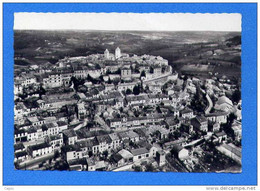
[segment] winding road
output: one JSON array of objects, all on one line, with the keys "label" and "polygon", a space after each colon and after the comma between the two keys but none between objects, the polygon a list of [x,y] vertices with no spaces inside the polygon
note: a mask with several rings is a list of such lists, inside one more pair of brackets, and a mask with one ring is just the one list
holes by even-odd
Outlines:
[{"label": "winding road", "polygon": [[213,106],[212,100],[211,99],[207,93],[206,96],[206,97],[208,104],[205,110],[205,114],[208,114],[211,110]]}]

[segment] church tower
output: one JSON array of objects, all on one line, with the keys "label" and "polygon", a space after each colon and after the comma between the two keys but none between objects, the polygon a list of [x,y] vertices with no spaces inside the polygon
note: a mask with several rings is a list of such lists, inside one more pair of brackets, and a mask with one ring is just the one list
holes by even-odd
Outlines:
[{"label": "church tower", "polygon": [[117,47],[115,51],[115,58],[117,59],[121,57],[121,51],[119,47]]},{"label": "church tower", "polygon": [[104,52],[104,57],[107,59],[109,59],[109,51],[106,49]]}]

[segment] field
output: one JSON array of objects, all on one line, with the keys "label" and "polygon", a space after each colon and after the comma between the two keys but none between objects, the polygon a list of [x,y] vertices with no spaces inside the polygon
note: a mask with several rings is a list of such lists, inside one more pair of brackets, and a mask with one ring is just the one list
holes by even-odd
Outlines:
[{"label": "field", "polygon": [[214,68],[213,66],[203,65],[199,65],[191,64],[189,65],[184,65],[181,69],[182,71],[193,72],[211,72],[215,69]]},{"label": "field", "polygon": [[[160,56],[168,60],[170,65],[178,72],[183,72],[192,71],[205,73],[212,70],[217,71],[222,75],[234,75],[235,78],[240,78],[241,72],[241,60],[240,56],[241,52],[241,34],[237,32],[149,32],[143,32],[129,31],[125,32],[117,31],[23,31],[14,31],[15,68],[19,70],[24,65],[38,64],[39,65],[54,64],[60,59],[66,56],[81,56],[99,53],[103,53],[106,48],[112,53],[116,47],[120,47],[121,51],[124,53],[140,55],[145,54]],[[209,62],[215,67],[210,67],[206,69],[198,69],[193,65],[200,64],[206,64]],[[221,69],[224,65],[225,70]]]}]

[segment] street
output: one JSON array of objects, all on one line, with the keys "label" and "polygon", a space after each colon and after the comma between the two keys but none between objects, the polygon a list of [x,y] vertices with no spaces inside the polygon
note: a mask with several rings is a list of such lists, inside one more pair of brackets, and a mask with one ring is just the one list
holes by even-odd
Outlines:
[{"label": "street", "polygon": [[36,158],[34,159],[28,160],[30,161],[25,161],[19,164],[19,169],[22,169],[23,170],[27,168],[38,164],[44,161],[50,160],[49,159],[54,157],[54,152],[50,153]]}]

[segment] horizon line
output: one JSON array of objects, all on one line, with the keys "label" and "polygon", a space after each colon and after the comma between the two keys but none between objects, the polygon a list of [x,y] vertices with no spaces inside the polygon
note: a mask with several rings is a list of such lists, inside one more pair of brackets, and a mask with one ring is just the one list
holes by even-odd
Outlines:
[{"label": "horizon line", "polygon": [[88,31],[92,32],[97,31],[104,32],[108,31],[115,32],[236,32],[240,33],[243,31],[237,31],[233,30],[229,31],[225,31],[219,30],[221,31],[213,30],[111,30],[101,29],[103,30],[95,29],[12,29],[15,31]]}]

